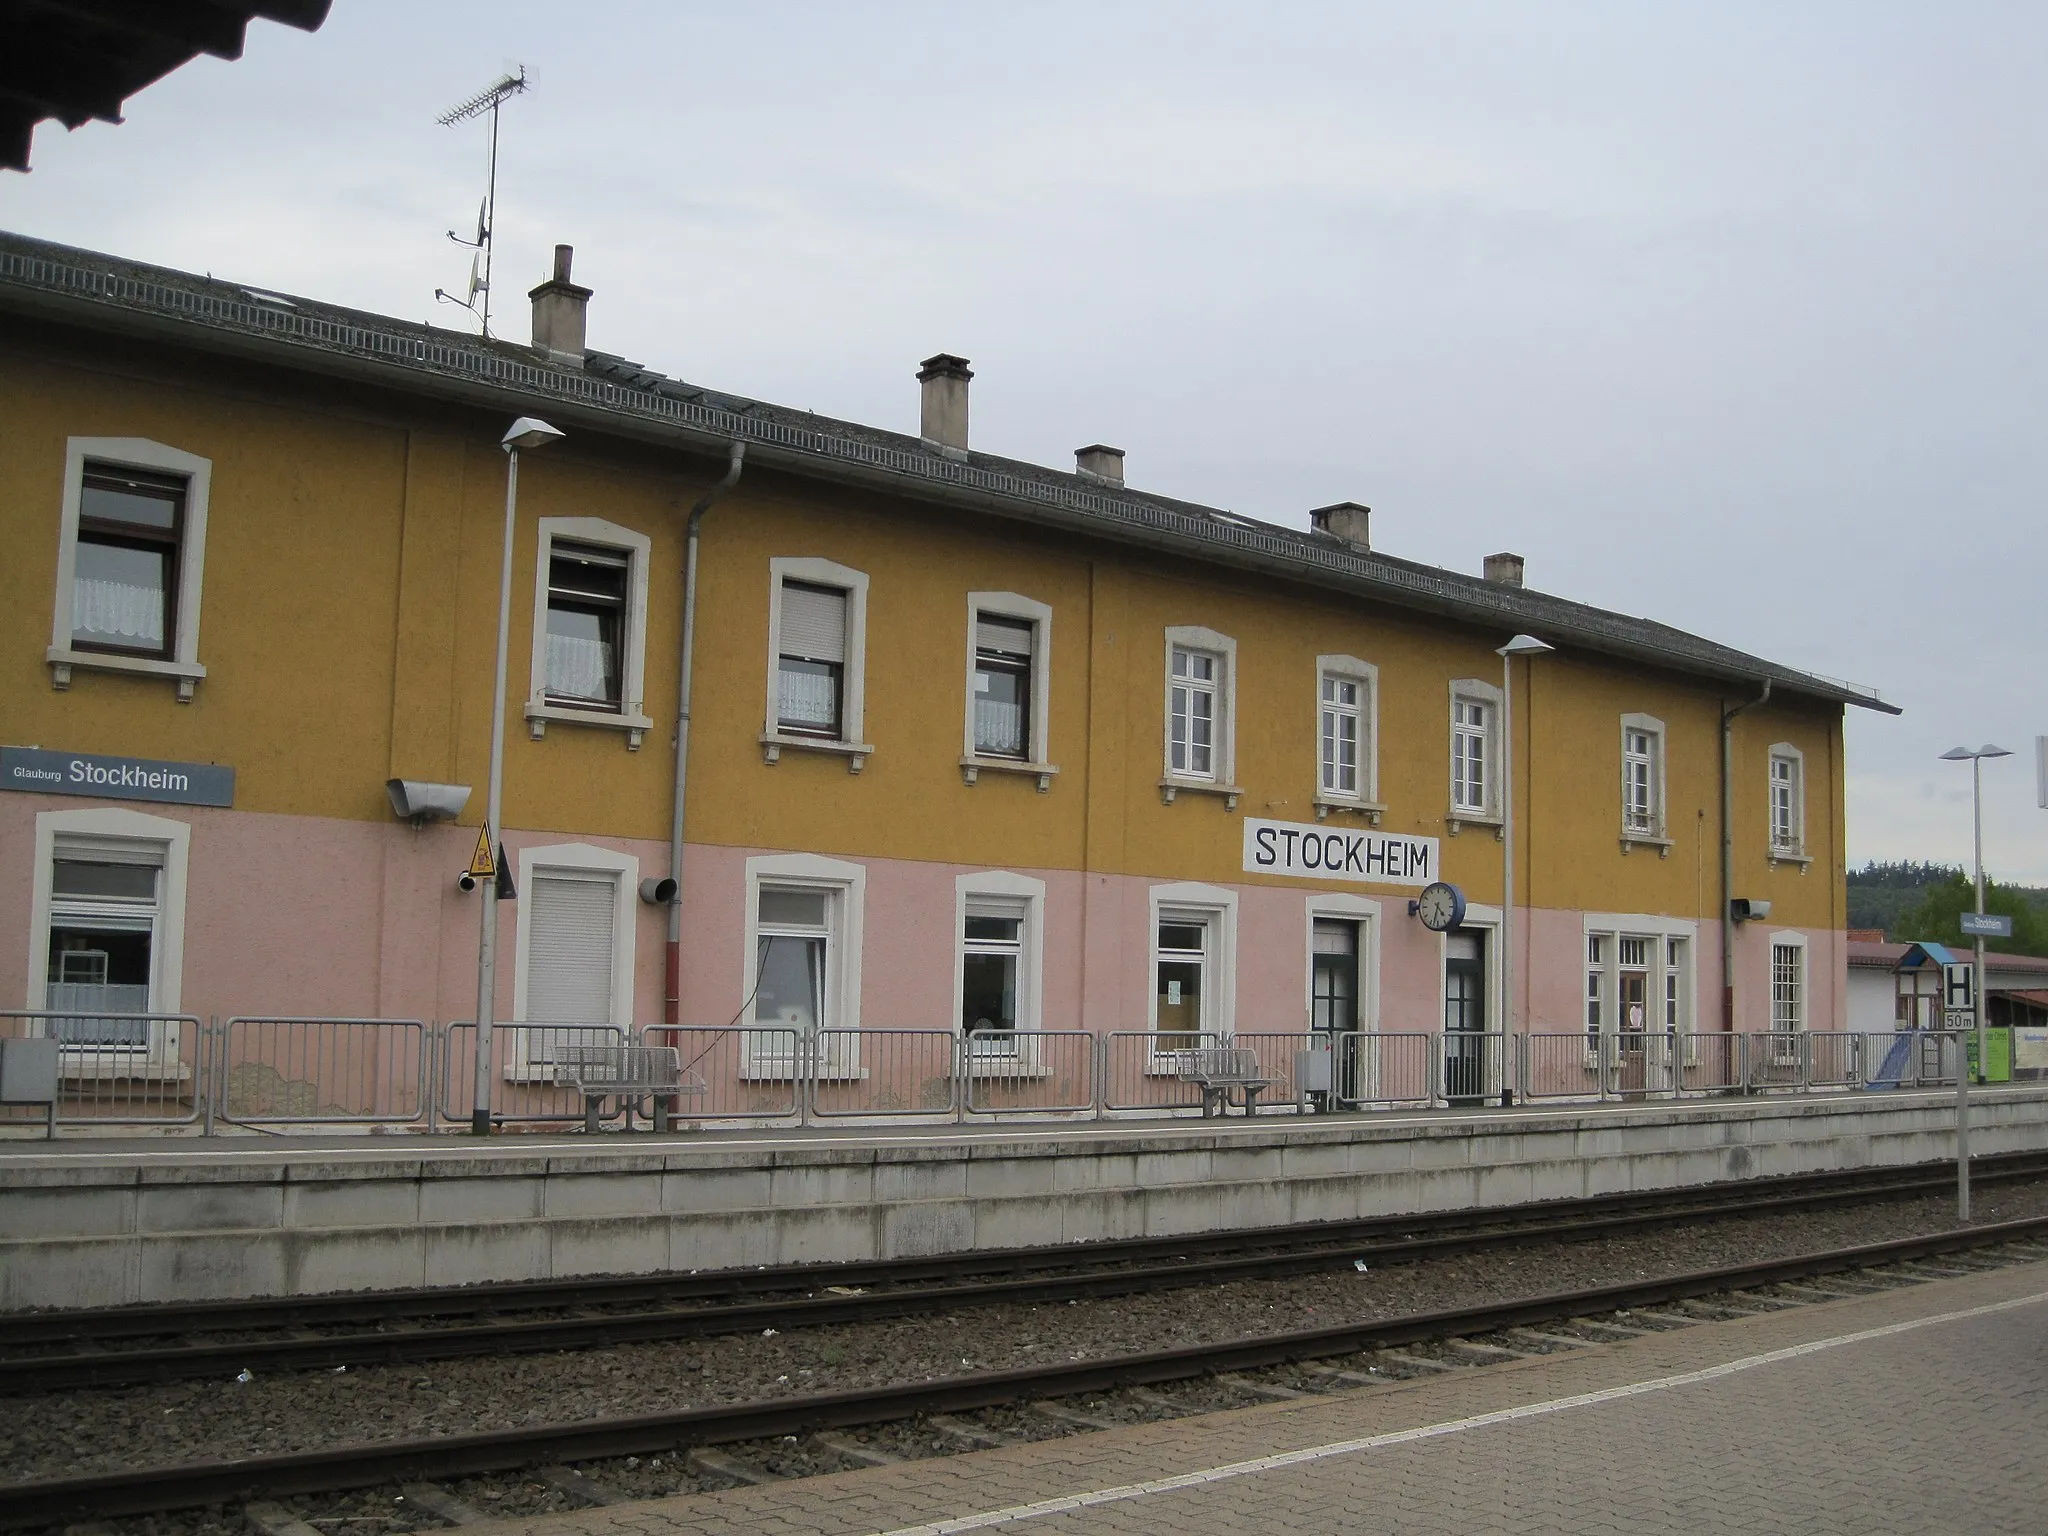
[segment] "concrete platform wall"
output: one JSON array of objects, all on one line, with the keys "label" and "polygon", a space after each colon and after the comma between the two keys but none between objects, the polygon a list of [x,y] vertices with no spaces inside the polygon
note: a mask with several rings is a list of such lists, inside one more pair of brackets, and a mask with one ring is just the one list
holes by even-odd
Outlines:
[{"label": "concrete platform wall", "polygon": [[[1502,1112],[1459,1116],[1053,1128],[965,1134],[709,1138],[331,1146],[130,1144],[120,1149],[9,1151],[0,1158],[0,1309],[99,1305],[876,1258],[1507,1204],[1782,1174],[1932,1161],[1953,1155],[1953,1098],[1931,1093]],[[1980,1153],[2048,1149],[2048,1088],[1981,1092],[1973,1114],[1973,1149]]]}]

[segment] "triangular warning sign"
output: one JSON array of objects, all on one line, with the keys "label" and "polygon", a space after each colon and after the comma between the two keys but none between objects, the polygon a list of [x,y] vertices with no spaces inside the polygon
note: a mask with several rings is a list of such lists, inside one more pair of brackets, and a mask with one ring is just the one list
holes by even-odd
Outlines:
[{"label": "triangular warning sign", "polygon": [[477,843],[468,868],[468,874],[479,879],[494,877],[498,868],[493,855],[490,827],[486,824],[480,828]]}]

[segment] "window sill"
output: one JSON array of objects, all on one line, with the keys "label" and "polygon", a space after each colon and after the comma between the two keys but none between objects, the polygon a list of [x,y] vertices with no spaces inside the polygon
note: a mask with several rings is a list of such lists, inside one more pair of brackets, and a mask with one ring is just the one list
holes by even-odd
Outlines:
[{"label": "window sill", "polygon": [[1235,811],[1243,792],[1240,786],[1220,784],[1214,781],[1189,779],[1169,776],[1158,781],[1162,805],[1171,806],[1179,793],[1204,794],[1223,798],[1226,811]]},{"label": "window sill", "polygon": [[1370,825],[1379,826],[1387,807],[1383,804],[1362,800],[1350,800],[1318,794],[1313,801],[1317,821],[1324,821],[1332,812],[1345,812],[1364,816]]},{"label": "window sill", "polygon": [[1620,837],[1621,852],[1625,855],[1637,847],[1656,849],[1660,858],[1668,858],[1674,843],[1674,839],[1645,832],[1634,832],[1624,831]]},{"label": "window sill", "polygon": [[1788,849],[1772,848],[1767,857],[1769,863],[1774,866],[1780,864],[1794,864],[1798,866],[1802,875],[1813,861],[1812,856]]},{"label": "window sill", "polygon": [[784,750],[844,756],[847,760],[849,774],[861,774],[867,757],[874,750],[870,744],[765,732],[759,737],[764,764],[775,765]]},{"label": "window sill", "polygon": [[74,650],[66,647],[52,646],[46,650],[46,659],[52,670],[52,687],[56,692],[70,689],[72,669],[78,668],[176,679],[178,702],[190,702],[198,681],[206,678],[207,670],[203,665],[193,662]]},{"label": "window sill", "polygon": [[1060,771],[1056,765],[980,755],[962,756],[959,762],[964,784],[971,786],[976,783],[981,772],[988,771],[1036,777],[1038,793],[1049,792],[1051,780]]},{"label": "window sill", "polygon": [[1491,828],[1497,840],[1505,839],[1503,819],[1496,813],[1452,809],[1446,816],[1445,824],[1447,836],[1457,836],[1466,826]]},{"label": "window sill", "polygon": [[622,730],[626,733],[628,751],[637,751],[641,745],[645,732],[653,728],[653,720],[636,712],[616,712],[529,701],[524,708],[531,740],[543,740],[549,722]]}]

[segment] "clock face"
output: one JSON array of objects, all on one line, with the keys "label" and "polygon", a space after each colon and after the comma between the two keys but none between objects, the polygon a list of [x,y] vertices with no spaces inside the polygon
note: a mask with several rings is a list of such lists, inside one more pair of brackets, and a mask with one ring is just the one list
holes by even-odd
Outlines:
[{"label": "clock face", "polygon": [[1435,882],[1426,887],[1421,894],[1418,903],[1418,915],[1425,926],[1433,931],[1442,932],[1454,928],[1463,916],[1465,904],[1461,892],[1453,885],[1443,882]]}]

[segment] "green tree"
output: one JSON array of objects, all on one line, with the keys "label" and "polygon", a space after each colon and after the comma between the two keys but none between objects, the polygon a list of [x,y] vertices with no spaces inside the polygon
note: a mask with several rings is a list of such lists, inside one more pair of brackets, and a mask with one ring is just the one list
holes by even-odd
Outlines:
[{"label": "green tree", "polygon": [[[1918,903],[1899,917],[1894,936],[1903,941],[1927,941],[1966,947],[1976,942],[1961,932],[1960,915],[1975,910],[1973,881],[1959,871],[1925,888]],[[2033,902],[2027,889],[1987,881],[1984,911],[2013,918],[2012,939],[1986,939],[1986,949],[1996,952],[2048,956],[2048,914]]]}]

